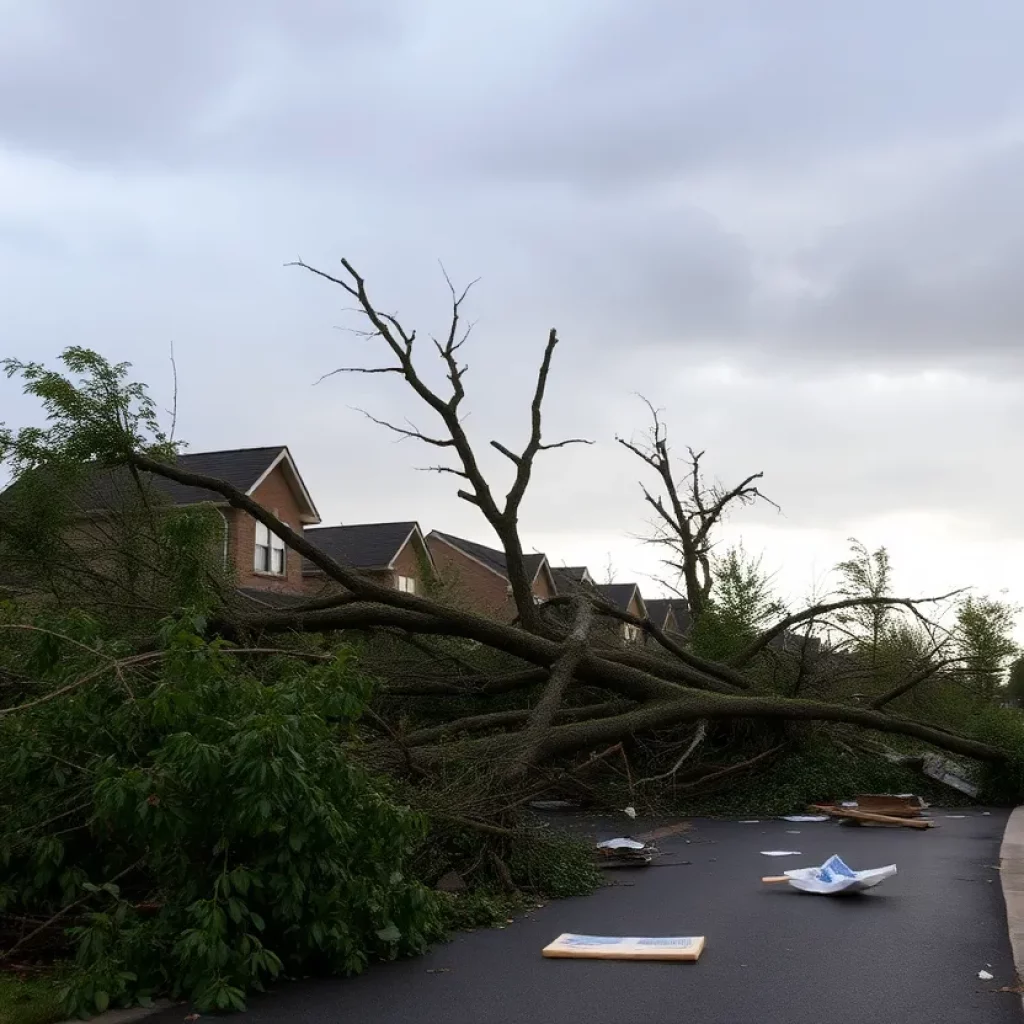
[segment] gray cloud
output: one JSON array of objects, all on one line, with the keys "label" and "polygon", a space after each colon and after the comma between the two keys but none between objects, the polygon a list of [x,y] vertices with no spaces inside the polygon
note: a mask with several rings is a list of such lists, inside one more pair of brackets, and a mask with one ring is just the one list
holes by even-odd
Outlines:
[{"label": "gray cloud", "polygon": [[[420,420],[412,398],[391,380],[339,378],[311,387],[324,371],[377,356],[331,327],[347,322],[344,294],[280,264],[298,255],[325,267],[346,254],[364,270],[382,304],[426,332],[443,328],[446,297],[436,258],[461,282],[483,275],[468,312],[480,322],[470,347],[471,427],[479,441],[524,437],[524,400],[549,326],[563,335],[547,413],[552,436],[586,434],[601,445],[552,455],[540,469],[525,521],[531,531],[643,529],[636,468],[611,440],[643,419],[633,390],[664,404],[680,441],[704,447],[725,480],[761,467],[795,531],[908,508],[979,515],[1000,535],[1012,531],[1023,495],[1011,480],[993,498],[983,481],[1004,478],[1024,435],[1009,392],[1024,370],[1017,355],[1024,305],[1014,274],[1024,252],[1024,74],[1017,55],[1024,10],[1015,0],[832,4],[800,0],[722,4],[611,0],[486,5],[467,0],[180,4],[6,3],[0,53],[0,352],[47,358],[72,341],[130,360],[166,399],[169,343],[174,339],[182,380],[181,431],[198,447],[290,442],[330,521],[411,515],[469,531],[479,518],[455,499],[446,479],[412,472],[433,454],[393,443],[349,408]],[[34,414],[12,385],[0,380],[0,417],[15,423]],[[968,375],[933,387],[914,375],[944,368]],[[864,381],[867,373],[901,374],[896,391]]]}]

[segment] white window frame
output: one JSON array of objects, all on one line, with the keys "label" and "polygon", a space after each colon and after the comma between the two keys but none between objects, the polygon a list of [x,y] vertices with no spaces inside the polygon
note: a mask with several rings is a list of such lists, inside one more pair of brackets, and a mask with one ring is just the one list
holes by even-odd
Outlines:
[{"label": "white window frame", "polygon": [[414,577],[401,575],[396,575],[396,589],[403,593],[416,594],[416,581]]},{"label": "white window frame", "polygon": [[268,529],[263,523],[256,521],[254,553],[254,571],[264,575],[285,576],[287,572],[287,561],[286,546],[282,538]]},{"label": "white window frame", "polygon": [[640,627],[632,623],[623,623],[623,639],[626,644],[634,644],[639,642],[643,632]]}]

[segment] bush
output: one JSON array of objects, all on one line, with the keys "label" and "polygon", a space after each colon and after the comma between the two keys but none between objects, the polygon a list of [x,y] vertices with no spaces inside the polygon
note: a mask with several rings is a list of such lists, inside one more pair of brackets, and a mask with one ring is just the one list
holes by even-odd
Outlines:
[{"label": "bush", "polygon": [[717,816],[747,815],[768,816],[803,812],[809,804],[851,799],[858,793],[886,793],[915,792],[936,803],[953,805],[964,801],[955,791],[931,782],[918,770],[889,762],[874,754],[849,753],[823,737],[803,737],[800,744],[754,775],[734,780],[727,789],[707,795],[681,799],[677,805],[684,813]]},{"label": "bush", "polygon": [[[0,718],[0,913],[67,914],[76,965],[64,992],[67,1012],[83,1014],[147,1000],[159,993],[188,997],[201,1009],[243,1009],[246,994],[280,973],[358,973],[369,960],[419,952],[441,932],[440,900],[407,874],[407,859],[425,834],[422,819],[394,802],[383,783],[354,763],[344,751],[370,690],[347,651],[314,666],[289,657],[262,658],[259,676],[250,658],[199,638],[202,622],[187,619],[165,625],[161,649],[135,661],[150,667],[145,676],[112,667],[59,697]],[[53,686],[67,680],[67,642],[47,654],[42,642],[31,656]]]}]

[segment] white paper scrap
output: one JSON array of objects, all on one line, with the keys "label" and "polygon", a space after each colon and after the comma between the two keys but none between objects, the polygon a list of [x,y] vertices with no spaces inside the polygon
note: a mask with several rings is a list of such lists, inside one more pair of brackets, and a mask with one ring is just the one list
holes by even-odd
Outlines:
[{"label": "white paper scrap", "polygon": [[856,871],[852,869],[836,854],[819,867],[789,870],[784,872],[791,886],[805,892],[829,895],[847,892],[859,892],[872,887],[893,876],[897,873],[896,865],[889,865],[881,868]]},{"label": "white paper scrap", "polygon": [[761,851],[761,855],[773,857],[785,856],[800,855],[801,851],[781,850],[773,850],[769,851]]},{"label": "white paper scrap", "polygon": [[636,819],[637,813],[634,807],[630,806],[624,808],[624,812],[630,819]]},{"label": "white paper scrap", "polygon": [[597,848],[602,849],[624,849],[641,850],[645,848],[645,843],[629,838],[617,838],[601,842],[596,844]]},{"label": "white paper scrap", "polygon": [[994,976],[989,972],[985,970],[978,971],[978,978],[982,980],[992,980]]}]

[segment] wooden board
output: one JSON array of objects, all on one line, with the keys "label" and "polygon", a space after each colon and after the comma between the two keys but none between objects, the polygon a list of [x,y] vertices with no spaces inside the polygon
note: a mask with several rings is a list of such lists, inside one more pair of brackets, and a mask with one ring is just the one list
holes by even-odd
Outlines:
[{"label": "wooden board", "polygon": [[542,950],[542,956],[552,958],[616,959],[621,960],[649,960],[687,962],[696,962],[703,951],[705,940],[704,936],[689,937],[619,937],[584,935],[564,933]]},{"label": "wooden board", "polygon": [[897,817],[919,817],[922,811],[921,800],[918,796],[904,797],[892,795],[859,794],[854,797],[857,804],[857,810]]},{"label": "wooden board", "polygon": [[919,829],[927,829],[933,827],[935,822],[929,819],[919,819],[890,816],[851,809],[842,808],[826,805],[814,805],[814,810],[827,814],[833,817],[845,819],[856,822],[875,823],[890,825],[899,825]]}]

